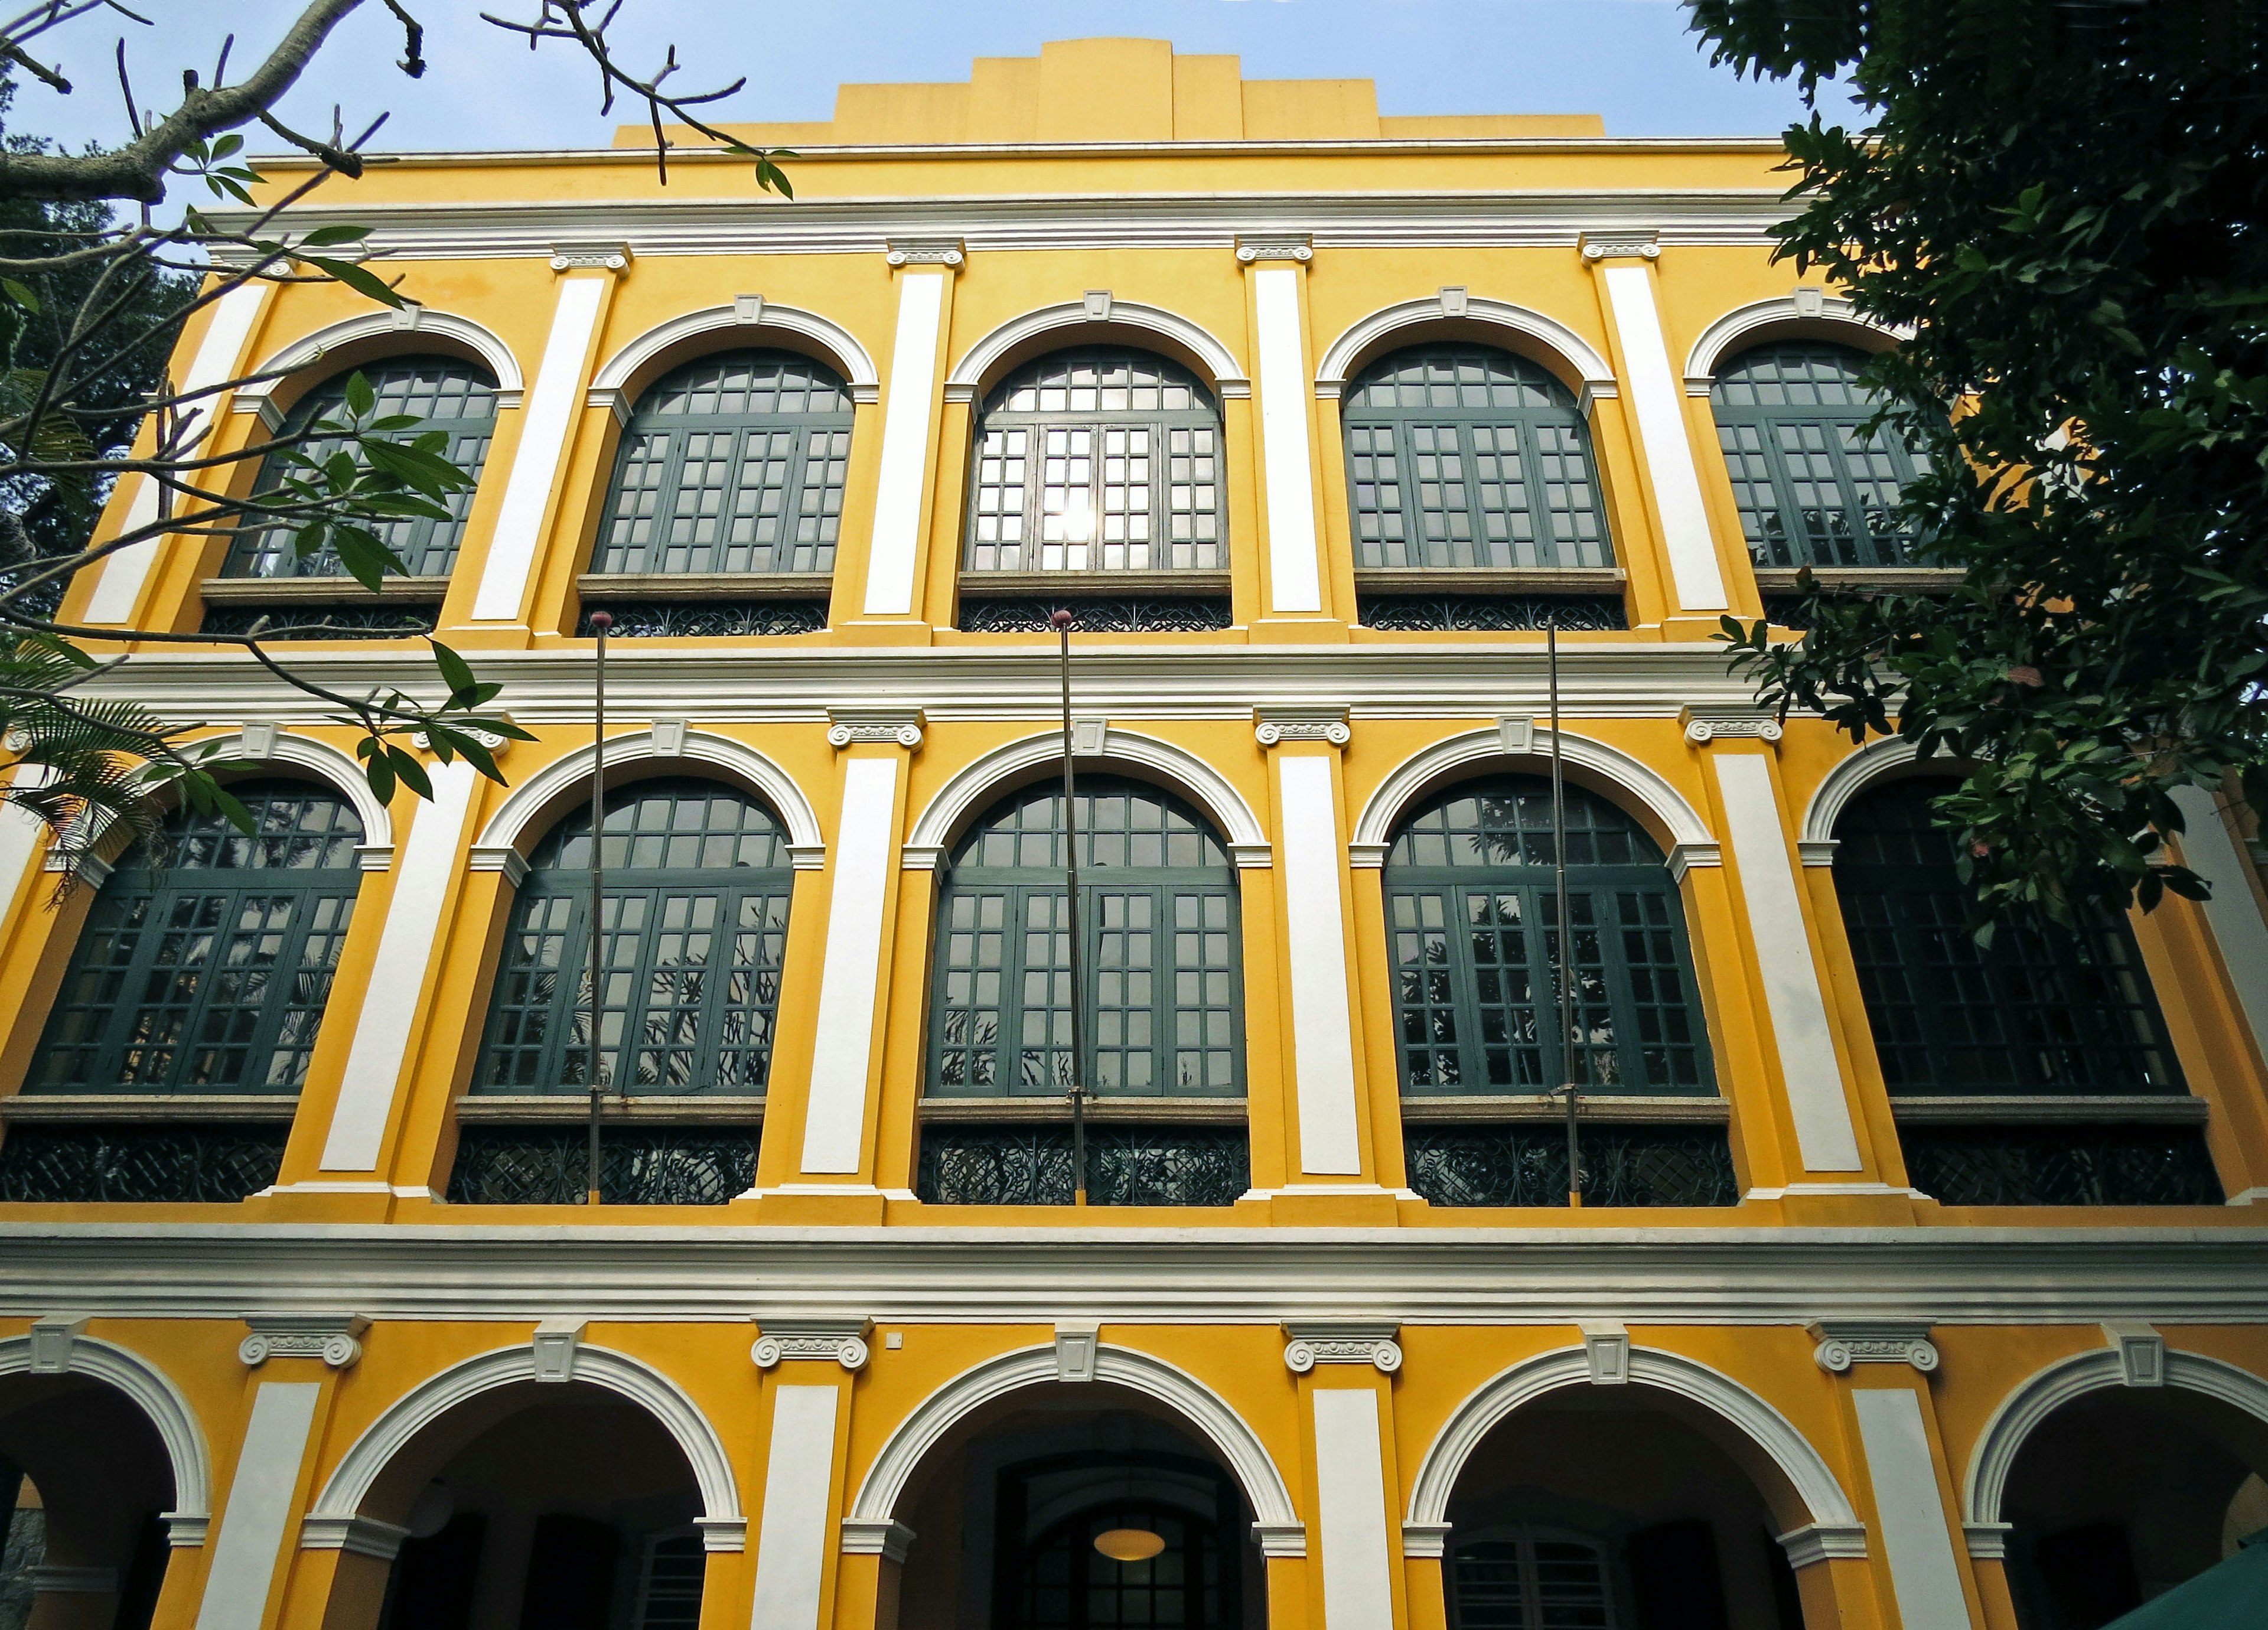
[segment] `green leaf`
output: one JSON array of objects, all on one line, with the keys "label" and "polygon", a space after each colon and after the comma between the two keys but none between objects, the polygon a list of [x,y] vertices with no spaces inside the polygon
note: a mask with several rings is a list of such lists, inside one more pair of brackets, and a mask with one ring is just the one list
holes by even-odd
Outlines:
[{"label": "green leaf", "polygon": [[383,749],[383,744],[372,738],[366,738],[357,749],[366,759],[364,771],[366,779],[373,793],[382,804],[390,802],[394,795],[396,780],[390,756]]},{"label": "green leaf", "polygon": [[457,652],[437,638],[429,641],[444,682],[449,690],[453,702],[457,697],[468,695],[478,689],[479,682],[470,667]]},{"label": "green leaf", "polygon": [[358,420],[368,417],[375,409],[376,394],[365,375],[357,369],[348,380],[344,387],[344,400],[349,411]]},{"label": "green leaf", "polygon": [[304,247],[320,247],[359,241],[369,235],[371,229],[363,225],[346,224],[336,224],[316,228],[299,241]]},{"label": "green leaf", "polygon": [[0,277],[0,291],[4,291],[11,300],[32,313],[37,313],[42,309],[38,296],[28,285],[16,279]]},{"label": "green leaf", "polygon": [[348,286],[356,291],[396,310],[405,307],[408,302],[374,274],[355,262],[302,254],[297,257],[306,264]]},{"label": "green leaf", "polygon": [[433,795],[431,785],[424,769],[414,753],[389,744],[386,749],[385,756],[401,783],[407,785],[421,799],[430,800]]}]

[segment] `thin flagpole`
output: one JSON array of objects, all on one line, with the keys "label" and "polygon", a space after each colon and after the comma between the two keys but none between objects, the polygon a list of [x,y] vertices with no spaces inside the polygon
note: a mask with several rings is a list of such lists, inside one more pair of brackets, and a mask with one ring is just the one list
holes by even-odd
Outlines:
[{"label": "thin flagpole", "polygon": [[1568,1200],[1572,1208],[1582,1205],[1583,1174],[1580,1161],[1572,987],[1575,963],[1567,881],[1566,836],[1556,615],[1547,621],[1547,663],[1550,690],[1554,875],[1558,952],[1557,974],[1559,995],[1563,1086],[1566,1095],[1565,1134],[1568,1165]]},{"label": "thin flagpole", "polygon": [[588,1040],[587,1204],[597,1207],[601,1202],[601,1118],[603,1093],[601,1079],[603,999],[603,886],[602,830],[604,791],[603,760],[605,736],[605,678],[608,633],[614,622],[609,613],[597,610],[587,620],[595,635],[594,755],[591,799],[590,1014]]},{"label": "thin flagpole", "polygon": [[1069,1093],[1072,1130],[1074,1204],[1082,1206],[1088,1203],[1083,1081],[1085,1037],[1083,962],[1076,845],[1075,785],[1071,688],[1070,633],[1076,619],[1069,609],[1057,609],[1050,619],[1060,638],[1064,796],[1067,897],[1068,962],[1071,992],[1071,1069]]}]

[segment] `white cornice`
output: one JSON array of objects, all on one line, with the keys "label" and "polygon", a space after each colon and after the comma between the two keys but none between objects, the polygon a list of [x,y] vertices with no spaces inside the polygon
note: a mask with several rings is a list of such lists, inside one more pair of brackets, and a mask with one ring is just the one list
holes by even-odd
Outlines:
[{"label": "white cornice", "polygon": [[[234,1317],[250,1302],[278,1311],[354,1306],[377,1319],[528,1320],[546,1317],[571,1294],[579,1316],[596,1320],[746,1321],[757,1301],[777,1317],[853,1315],[882,1322],[1257,1323],[1367,1318],[1424,1324],[1786,1324],[1835,1319],[1911,1317],[1922,1308],[1933,1324],[2061,1324],[2143,1319],[2159,1325],[2268,1323],[2268,1241],[2254,1228],[1675,1228],[1376,1229],[510,1227],[470,1221],[456,1226],[0,1223],[0,1311],[21,1316],[65,1303],[105,1317]],[[1061,1272],[1068,1251],[1081,1264],[1073,1280]]]}]

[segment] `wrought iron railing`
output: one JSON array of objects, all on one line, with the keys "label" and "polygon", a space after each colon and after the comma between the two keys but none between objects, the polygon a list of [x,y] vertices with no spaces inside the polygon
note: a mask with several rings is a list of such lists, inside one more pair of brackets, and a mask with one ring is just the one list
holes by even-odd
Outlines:
[{"label": "wrought iron railing", "polygon": [[[606,1127],[601,1140],[601,1199],[608,1205],[722,1205],[750,1189],[755,1180],[759,1132],[707,1128],[620,1128]],[[538,1128],[466,1128],[461,1133],[446,1195],[451,1203],[474,1205],[556,1205],[585,1203],[587,1193],[587,1132],[582,1125]]]},{"label": "wrought iron railing", "polygon": [[[1103,1123],[1087,1127],[1088,1199],[1094,1206],[1217,1206],[1231,1205],[1249,1189],[1248,1140],[1245,1128]],[[1071,1205],[1074,1199],[1072,1138],[1069,1125],[979,1125],[945,1124],[924,1128],[917,1191],[925,1202],[947,1205]]]},{"label": "wrought iron railing", "polygon": [[1904,1125],[1900,1126],[1900,1140],[1911,1185],[1945,1205],[1970,1206],[2220,1205],[2226,1199],[2199,1127],[2095,1125]]},{"label": "wrought iron railing", "polygon": [[1532,631],[1543,630],[1555,616],[1560,629],[1574,631],[1625,631],[1629,626],[1624,601],[1621,595],[1507,595],[1476,594],[1358,594],[1359,619],[1362,625],[1382,631]]},{"label": "wrought iron railing", "polygon": [[171,1123],[151,1125],[19,1125],[10,1128],[0,1147],[0,1201],[20,1203],[235,1203],[273,1184],[279,1171],[290,1125],[281,1122],[252,1125]]},{"label": "wrought iron railing", "polygon": [[[1410,1187],[1435,1206],[1565,1207],[1568,1199],[1566,1140],[1564,1128],[1548,1122],[1466,1125],[1408,1125],[1404,1133]],[[1737,1204],[1739,1193],[1725,1131],[1718,1125],[1638,1126],[1605,1123],[1584,1127],[1580,1134],[1586,1206],[1719,1206]]]},{"label": "wrought iron railing", "polygon": [[233,603],[208,607],[200,629],[204,633],[240,635],[252,633],[264,618],[269,629],[291,631],[289,638],[303,639],[373,639],[417,638],[431,633],[438,623],[433,608],[390,608],[381,605],[322,604],[297,601],[264,605]]},{"label": "wrought iron railing", "polygon": [[1160,596],[1079,598],[1074,602],[1039,599],[964,600],[959,612],[959,627],[968,633],[1050,632],[1049,618],[1060,604],[1074,603],[1079,633],[1206,632],[1225,630],[1232,625],[1232,607],[1226,597]]},{"label": "wrought iron railing", "polygon": [[610,638],[768,638],[820,632],[827,628],[828,606],[825,600],[762,599],[673,601],[615,601],[611,599],[589,602],[577,625],[579,637],[591,636],[590,613],[604,608],[614,618]]}]

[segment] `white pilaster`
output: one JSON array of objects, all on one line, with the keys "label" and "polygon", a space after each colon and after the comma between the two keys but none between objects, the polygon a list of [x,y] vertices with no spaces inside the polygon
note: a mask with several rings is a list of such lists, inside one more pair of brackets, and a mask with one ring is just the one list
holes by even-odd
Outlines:
[{"label": "white pilaster", "polygon": [[1652,274],[1645,265],[1624,265],[1602,270],[1620,345],[1647,470],[1655,496],[1679,610],[1689,612],[1722,611],[1728,603],[1686,426],[1683,395],[1670,365],[1652,286]]},{"label": "white pilaster", "polygon": [[394,886],[328,1129],[320,1168],[328,1171],[367,1171],[374,1169],[397,1088],[409,1057],[419,1002],[431,963],[438,953],[442,911],[475,787],[476,771],[460,760],[431,769],[434,798],[417,809],[395,878]]},{"label": "white pilaster", "polygon": [[1852,1393],[1876,1508],[1877,1519],[1904,1630],[1970,1630],[1970,1620],[1918,1398],[1906,1389],[1866,1389]]},{"label": "white pilaster", "polygon": [[[247,342],[269,295],[269,284],[254,280],[234,288],[215,303],[209,324],[188,371],[177,387],[184,395],[209,389],[237,376]],[[162,538],[154,536],[106,557],[85,616],[89,624],[122,624],[130,621],[154,564]],[[161,489],[148,476],[136,476],[122,532],[131,532],[158,520]],[[216,395],[187,404],[182,412],[200,414],[203,431],[196,439],[200,446],[224,409],[225,395]]]},{"label": "white pilaster", "polygon": [[2186,828],[2180,843],[2185,862],[2212,886],[2212,897],[2203,907],[2242,1007],[2264,1056],[2268,1056],[2268,919],[2264,919],[2241,856],[2220,813],[2217,799],[2202,788],[2184,785],[2171,793],[2185,819]]},{"label": "white pilaster", "polygon": [[1257,374],[1269,538],[1270,610],[1285,614],[1319,614],[1322,608],[1309,413],[1309,383],[1300,306],[1304,272],[1293,265],[1263,265],[1253,269],[1257,350]]},{"label": "white pilaster", "polygon": [[912,613],[936,380],[938,343],[949,269],[923,270],[901,274],[897,328],[894,343],[864,611],[869,616],[902,616]]},{"label": "white pilaster", "polygon": [[1712,754],[1752,937],[1756,948],[1767,1007],[1804,1167],[1808,1171],[1861,1170],[1859,1149],[1815,963],[1813,956],[1768,763],[1755,753]]},{"label": "white pilaster", "polygon": [[[46,822],[13,803],[0,806],[0,924],[4,924],[44,846]],[[52,773],[47,765],[28,763],[19,766],[12,784],[28,789],[46,784]]]},{"label": "white pilaster", "polygon": [[261,1630],[289,1522],[291,1503],[321,1389],[318,1383],[270,1383],[258,1386],[218,1530],[196,1621],[196,1630]]},{"label": "white pilaster", "polygon": [[833,855],[834,874],[816,1021],[817,1049],[812,1068],[800,1169],[806,1174],[848,1174],[858,1171],[879,989],[882,935],[891,876],[890,856],[894,833],[899,761],[895,756],[859,756],[846,762],[840,829]]},{"label": "white pilaster", "polygon": [[1318,1522],[1326,1630],[1392,1630],[1394,1617],[1381,1435],[1377,1395],[1368,1388],[1319,1388],[1313,1392],[1318,1494]]},{"label": "white pilaster", "polygon": [[1300,1126],[1301,1173],[1309,1176],[1350,1176],[1360,1173],[1357,1073],[1354,1057],[1331,761],[1318,755],[1278,755],[1283,883],[1288,927],[1288,970],[1292,1011],[1292,1062]]},{"label": "white pilaster", "polygon": [[567,276],[559,284],[552,322],[535,381],[526,398],[520,437],[486,555],[472,614],[475,621],[514,622],[520,616],[550,500],[584,391],[584,374],[590,345],[610,286],[610,276]]},{"label": "white pilaster", "polygon": [[757,1553],[751,1630],[817,1630],[828,1547],[828,1523],[839,1393],[833,1385],[783,1385],[776,1393]]}]

